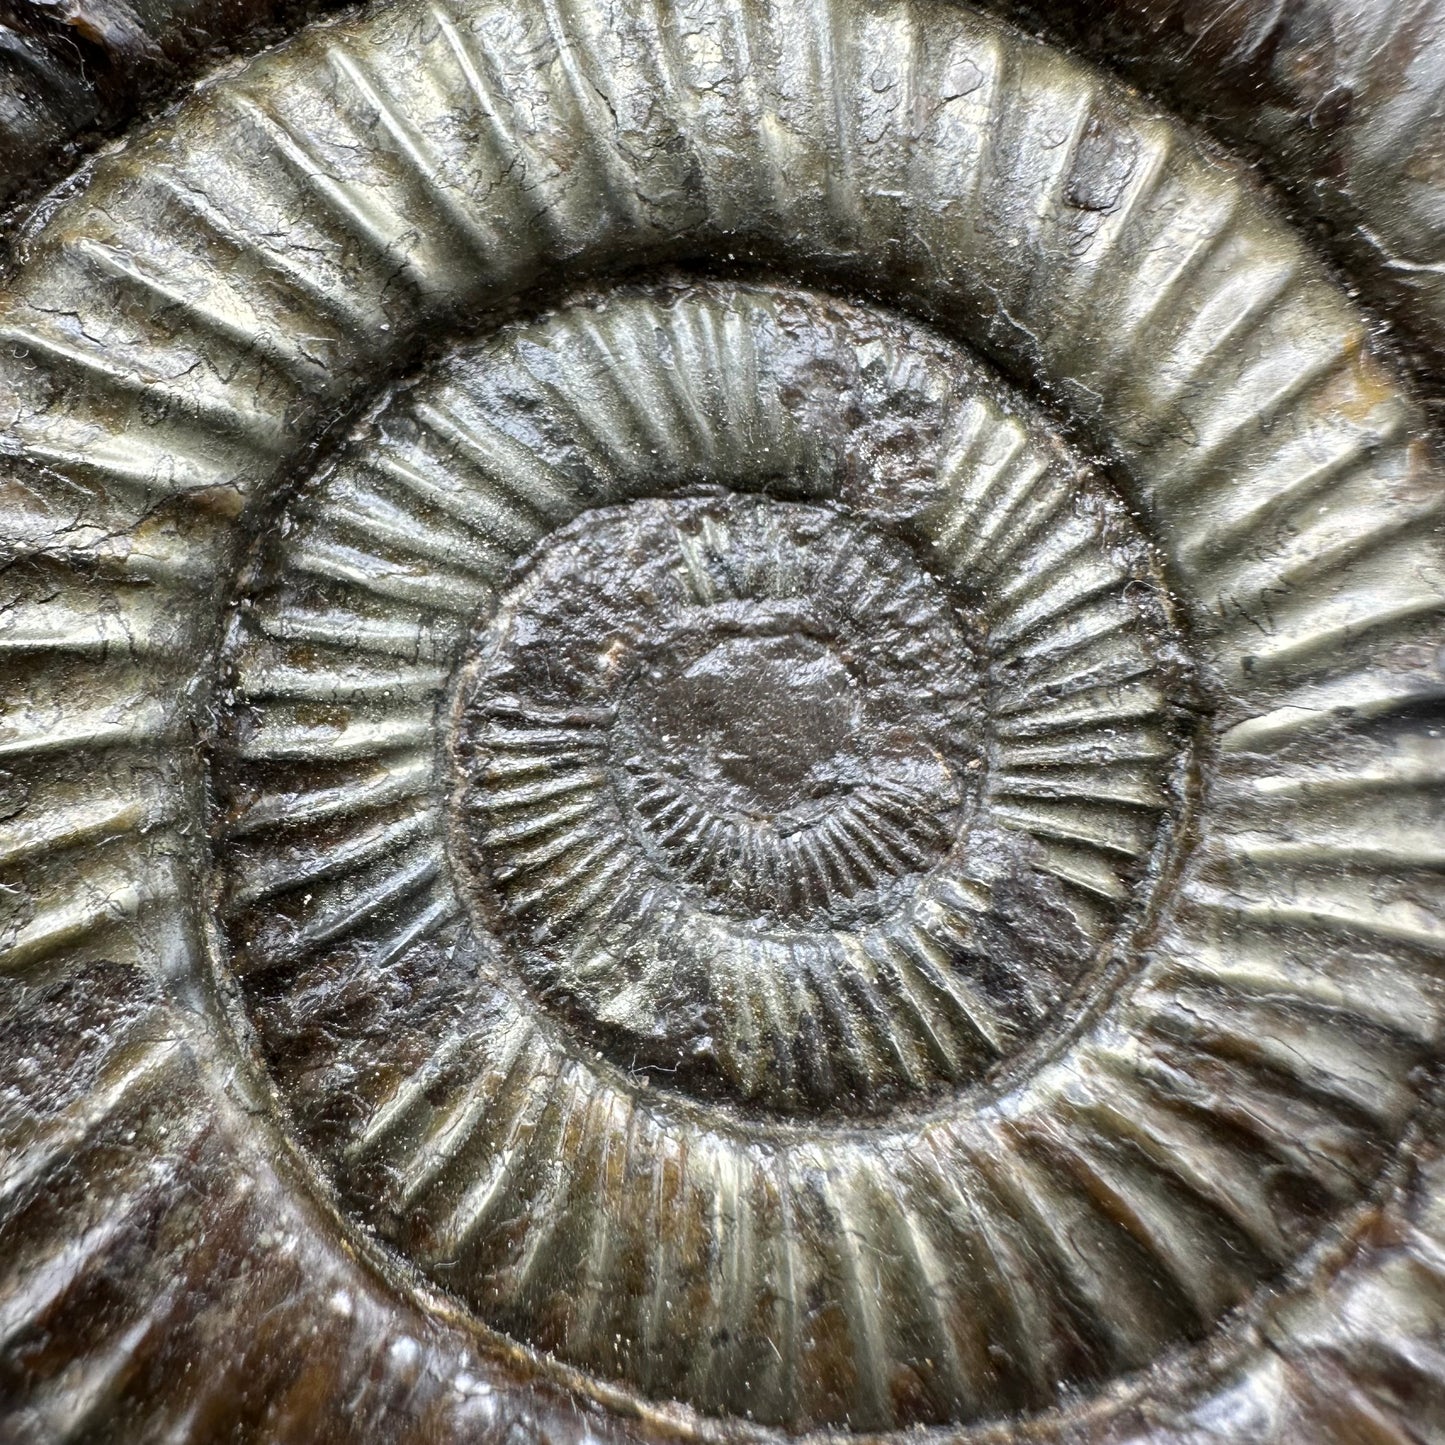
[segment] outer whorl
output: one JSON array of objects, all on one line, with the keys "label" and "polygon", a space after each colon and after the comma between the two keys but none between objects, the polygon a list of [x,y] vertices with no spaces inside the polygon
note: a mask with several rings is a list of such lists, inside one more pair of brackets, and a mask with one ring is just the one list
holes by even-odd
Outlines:
[{"label": "outer whorl", "polygon": [[0,1432],[25,1440],[762,1439],[931,1427],[952,1441],[1445,1439],[1436,1079],[1441,1047],[1442,548],[1429,402],[1333,266],[1241,164],[1086,61],[973,10],[921,0],[692,0],[684,6],[391,2],[235,65],[107,156],[33,222],[0,295],[7,663],[0,730]]}]

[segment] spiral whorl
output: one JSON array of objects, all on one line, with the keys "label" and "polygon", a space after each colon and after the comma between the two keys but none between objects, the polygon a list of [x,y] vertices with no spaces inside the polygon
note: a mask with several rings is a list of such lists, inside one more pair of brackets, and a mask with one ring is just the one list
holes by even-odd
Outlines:
[{"label": "spiral whorl", "polygon": [[[1101,73],[979,12],[920,0],[689,0],[681,6],[396,1],[301,35],[226,75],[109,157],[36,228],[0,298],[0,389],[14,600],[0,615],[11,672],[0,730],[0,968],[22,982],[16,1036],[66,1088],[0,1125],[0,1315],[37,1440],[83,1434],[90,1419],[187,1441],[243,1408],[199,1378],[168,1395],[166,1339],[240,1332],[292,1385],[256,1384],[262,1439],[327,1418],[390,1440],[601,1430],[678,1439],[944,1426],[957,1438],[1121,1439],[1260,1400],[1319,1442],[1312,1422],[1367,1378],[1379,1329],[1440,1286],[1424,1239],[1439,1032],[1442,504],[1424,407],[1350,296],[1245,171]],[[65,1379],[44,1364],[69,1332],[87,1341]]]}]

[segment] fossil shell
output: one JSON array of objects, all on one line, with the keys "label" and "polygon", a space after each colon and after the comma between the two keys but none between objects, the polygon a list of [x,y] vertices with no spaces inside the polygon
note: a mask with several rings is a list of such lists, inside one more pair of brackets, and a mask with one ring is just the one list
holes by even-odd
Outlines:
[{"label": "fossil shell", "polygon": [[1430,382],[1436,405],[1445,371],[1445,204],[1445,175],[1438,123],[1438,95],[1445,68],[1445,12],[1437,0],[1302,0],[1286,6],[1239,5],[1230,0],[1129,0],[1105,7],[1069,0],[1044,6],[1025,0],[1019,8],[1031,24],[1044,22],[1068,43],[1081,46],[1152,92],[1162,92],[1191,115],[1202,116],[1235,147],[1260,159],[1271,179],[1289,193],[1293,204],[1320,224],[1320,242],[1347,267],[1372,304],[1384,312]]},{"label": "fossil shell", "polygon": [[397,2],[299,36],[215,82],[111,156],[37,229],[0,300],[10,602],[0,619],[10,703],[0,720],[6,1058],[0,1073],[0,1397],[17,1438],[727,1438],[936,1425],[958,1438],[1355,1440],[1445,1403],[1438,1355],[1442,1187],[1429,1140],[1440,1039],[1441,496],[1424,404],[1342,287],[1244,172],[1101,73],[987,15],[919,0],[694,0],[680,7]]}]

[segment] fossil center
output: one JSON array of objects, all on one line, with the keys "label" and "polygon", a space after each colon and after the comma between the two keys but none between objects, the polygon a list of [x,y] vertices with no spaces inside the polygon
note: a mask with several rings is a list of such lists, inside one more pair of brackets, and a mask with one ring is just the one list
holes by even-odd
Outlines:
[{"label": "fossil center", "polygon": [[721,493],[600,508],[543,543],[483,628],[460,689],[456,744],[464,838],[478,906],[524,978],[582,1025],[621,1046],[620,1057],[691,1075],[703,1090],[746,1069],[730,1053],[744,1022],[733,978],[779,971],[778,949],[816,948],[833,930],[866,927],[900,904],[954,847],[982,756],[973,728],[981,679],[967,620],[907,545],[824,506]]},{"label": "fossil center", "polygon": [[837,651],[799,632],[762,634],[723,638],[694,659],[684,653],[659,660],[637,676],[628,705],[629,723],[660,753],[671,753],[701,794],[740,814],[784,823],[800,821],[818,803],[860,778],[863,765],[853,746],[863,722],[859,683]]}]

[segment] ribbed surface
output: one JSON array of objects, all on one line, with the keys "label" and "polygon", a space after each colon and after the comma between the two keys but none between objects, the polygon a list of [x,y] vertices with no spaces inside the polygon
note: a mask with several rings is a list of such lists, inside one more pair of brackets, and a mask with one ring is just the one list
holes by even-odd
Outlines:
[{"label": "ribbed surface", "polygon": [[[1031,414],[1000,409],[975,367],[911,327],[795,293],[721,288],[619,297],[506,331],[406,395],[299,503],[232,644],[240,697],[229,787],[293,800],[223,851],[262,1034],[345,1195],[491,1320],[590,1369],[720,1412],[744,1394],[755,1417],[789,1425],[939,1421],[1049,1404],[1058,1388],[1145,1364],[1166,1338],[1195,1336],[1299,1251],[1329,1214],[1365,1188],[1411,1105],[1407,1074],[1435,1033],[1432,991],[1390,964],[1402,991],[1339,992],[1350,965],[1325,949],[1302,961],[1277,928],[1289,858],[1266,859],[1269,909],[1253,906],[1230,859],[1271,828],[1291,784],[1219,780],[1203,802],[1204,839],[1153,963],[1056,1062],[1014,1092],[951,1099],[939,1089],[986,1076],[1043,1028],[1126,918],[1168,817],[1179,817],[1187,714],[1200,705],[1147,550],[1108,491],[1074,467]],[[774,643],[802,619],[842,657],[877,648],[858,674],[859,709],[880,688],[951,778],[899,815],[906,830],[936,817],[956,840],[883,873],[866,828],[800,847],[826,881],[789,915],[786,852],[739,851],[715,868],[731,793],[698,802],[692,732],[660,733],[651,718],[680,664],[761,626]],[[442,879],[442,672],[395,667],[407,636],[426,654],[475,649],[457,706],[460,821],[486,944],[443,944],[460,909]],[[935,1100],[928,1116],[878,1119],[860,1137],[832,1118],[912,1097]],[[305,599],[333,641],[297,654],[278,620]],[[704,1104],[716,1093],[793,1115],[801,1136]],[[360,993],[401,1003],[384,1036],[353,1001]],[[905,414],[913,429],[887,452],[888,484],[864,464]],[[1354,896],[1339,875],[1304,906],[1317,919]],[[727,479],[732,497],[626,502]],[[859,711],[847,731],[861,758],[880,745]],[[376,689],[364,690],[376,637],[388,639]],[[1325,827],[1316,845],[1337,859],[1349,836]],[[803,374],[813,383],[803,411],[784,404]],[[343,650],[355,632],[357,671],[342,689]],[[425,735],[439,762],[405,763]],[[506,567],[548,535],[523,572]],[[467,620],[495,616],[469,645]]]},{"label": "ribbed surface", "polygon": [[[777,376],[760,311],[679,302],[661,331],[583,312],[569,341],[459,387],[444,369],[290,510],[285,578],[262,577],[232,629],[224,860],[236,964],[277,1079],[348,1202],[507,1330],[643,1392],[790,1425],[969,1420],[1050,1404],[1198,1335],[1292,1260],[1367,1190],[1403,1128],[1439,1033],[1438,759],[1424,724],[1441,695],[1439,489],[1421,445],[1421,416],[1381,365],[1361,319],[1235,173],[1089,72],[970,13],[913,5],[699,3],[660,11],[521,3],[454,12],[411,5],[316,33],[221,84],[118,157],[49,222],[6,297],[1,327],[11,540],[38,552],[0,623],[15,703],[0,721],[8,794],[0,970],[40,987],[108,958],[200,999],[188,676],[203,677],[240,507],[291,476],[328,418],[392,375],[423,332],[480,318],[528,284],[691,255],[771,259],[925,308],[1062,406],[1110,459],[1128,508],[1031,443],[1040,424],[981,378],[968,396],[930,392],[929,367],[881,329],[854,348],[857,432],[825,376]],[[1064,904],[1048,930],[1103,941],[1138,899],[1160,818],[1171,816],[1181,671],[1133,512],[1175,594],[1215,749],[1180,879],[1133,974],[1112,975],[1071,1046],[1002,1093],[861,1129],[779,1128],[679,1100],[580,1049],[473,939],[444,857],[436,701],[458,650],[517,558],[581,509],[746,472],[759,485],[765,476],[912,539],[945,581],[987,599],[995,745],[980,805]],[[948,971],[976,895],[937,892],[894,937],[805,970],[817,997],[869,1030],[857,1077],[966,1076],[992,1026],[977,994]],[[106,1241],[63,1215],[4,1258],[3,1309],[49,1319],[70,1281],[91,1278]],[[723,410],[691,393],[710,361],[726,360]],[[1027,1016],[1054,1008],[1073,974],[1014,1004]],[[117,1381],[146,1330],[107,1343]],[[44,1176],[48,1135],[32,1120],[22,1144]],[[539,438],[537,397],[576,421]],[[122,1059],[95,1097],[132,1098]],[[894,446],[929,407],[949,425]],[[138,1054],[139,1084],[169,1065]],[[83,1105],[54,1148],[89,1127]],[[203,1409],[175,1435],[206,1438]]]}]

